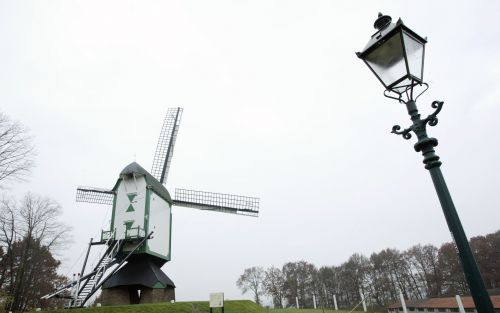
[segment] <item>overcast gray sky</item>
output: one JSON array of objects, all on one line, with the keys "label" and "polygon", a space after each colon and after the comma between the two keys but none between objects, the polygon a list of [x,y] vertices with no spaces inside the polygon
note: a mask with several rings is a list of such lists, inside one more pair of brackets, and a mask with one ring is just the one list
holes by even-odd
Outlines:
[{"label": "overcast gray sky", "polygon": [[261,197],[261,214],[257,219],[174,207],[172,261],[162,268],[176,284],[177,300],[206,300],[209,292],[223,291],[229,299],[243,298],[234,283],[245,267],[276,265],[304,259],[318,265],[339,265],[355,252],[367,255],[388,247],[404,249],[419,243],[439,244],[451,240],[431,179],[412,143],[389,133],[393,124],[410,125],[404,106],[382,96],[383,87],[353,52],[361,50],[374,32],[372,25],[379,11],[404,20],[405,24],[428,39],[424,77],[431,89],[418,100],[423,115],[430,113],[432,100],[446,101],[437,126],[428,131],[440,140],[437,152],[442,158],[442,168],[468,237],[494,232],[500,228],[500,150],[498,124],[500,113],[500,24],[500,2],[496,1],[45,1],[0,1],[0,110],[30,128],[39,154],[30,182],[12,184],[9,191],[21,197],[27,190],[52,197],[64,207],[63,221],[73,226],[73,244],[63,253],[62,273],[78,272],[89,237],[97,237],[112,211],[108,207],[75,203],[75,190],[78,184],[112,188],[122,167],[135,160],[148,170],[151,165],[163,117],[168,107],[183,106],[184,112],[167,186]]}]

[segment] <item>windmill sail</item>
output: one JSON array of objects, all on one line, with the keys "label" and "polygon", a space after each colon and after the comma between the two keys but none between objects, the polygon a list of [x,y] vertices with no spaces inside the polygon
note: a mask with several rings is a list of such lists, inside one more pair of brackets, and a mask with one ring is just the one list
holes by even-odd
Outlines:
[{"label": "windmill sail", "polygon": [[244,196],[208,192],[183,189],[175,189],[175,199],[173,199],[173,204],[179,206],[199,209],[204,210],[208,210],[234,214],[252,216],[257,217],[259,212],[259,198],[248,197]]},{"label": "windmill sail", "polygon": [[100,188],[80,186],[77,188],[76,199],[77,202],[82,202],[102,204],[111,205],[113,204],[114,193],[112,190]]},{"label": "windmill sail", "polygon": [[181,108],[170,108],[167,112],[160,134],[153,162],[151,173],[160,183],[164,184],[166,181],[173,153],[175,143],[179,127],[183,109]]}]

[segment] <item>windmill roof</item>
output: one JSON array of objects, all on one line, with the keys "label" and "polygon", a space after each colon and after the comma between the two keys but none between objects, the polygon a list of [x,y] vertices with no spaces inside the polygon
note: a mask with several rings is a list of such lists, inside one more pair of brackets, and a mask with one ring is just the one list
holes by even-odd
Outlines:
[{"label": "windmill roof", "polygon": [[149,187],[153,190],[161,197],[171,204],[172,204],[172,200],[170,195],[167,189],[155,178],[146,170],[136,162],[132,162],[123,169],[120,174],[120,177],[114,187],[112,191],[116,191],[120,182],[121,182],[123,176],[137,174],[144,176],[147,183]]},{"label": "windmill roof", "polygon": [[[119,286],[140,285],[151,288],[159,288],[176,287],[172,281],[160,268],[157,264],[149,260],[135,260],[128,263],[114,274],[103,284],[103,288],[111,288]],[[159,282],[162,286],[158,286]]]}]

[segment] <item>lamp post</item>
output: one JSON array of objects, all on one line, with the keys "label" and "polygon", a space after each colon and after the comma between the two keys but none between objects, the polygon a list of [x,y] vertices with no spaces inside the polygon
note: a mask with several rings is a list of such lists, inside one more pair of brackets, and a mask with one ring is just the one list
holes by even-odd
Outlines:
[{"label": "lamp post", "polygon": [[[426,40],[404,25],[401,19],[393,24],[391,17],[380,13],[374,25],[377,30],[363,50],[355,54],[362,59],[385,87],[384,95],[405,104],[412,123],[410,127],[403,129],[398,125],[393,126],[392,133],[400,135],[407,140],[412,137],[411,131],[416,135],[417,141],[414,146],[415,152],[422,152],[425,168],[429,171],[450,231],[454,239],[469,288],[478,312],[483,313],[494,313],[493,305],[486,289],[459,218],[440,168],[441,162],[434,149],[438,144],[438,140],[427,135],[427,125],[434,126],[438,123],[437,114],[442,110],[443,102],[439,101],[434,101],[431,106],[436,110],[422,120],[416,105],[416,99],[429,87],[423,80],[424,56]],[[421,92],[415,96],[414,91],[423,88]]]}]

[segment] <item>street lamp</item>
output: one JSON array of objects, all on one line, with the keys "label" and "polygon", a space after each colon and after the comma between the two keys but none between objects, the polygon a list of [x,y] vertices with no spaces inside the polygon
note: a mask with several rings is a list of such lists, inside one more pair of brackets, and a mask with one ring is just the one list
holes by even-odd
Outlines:
[{"label": "street lamp", "polygon": [[[435,126],[438,122],[437,114],[442,110],[443,102],[439,101],[434,101],[431,106],[435,109],[433,113],[422,119],[418,111],[415,100],[429,87],[423,80],[424,56],[426,40],[404,25],[401,19],[393,24],[391,17],[380,13],[374,25],[377,30],[363,50],[355,54],[362,59],[385,87],[384,95],[405,104],[413,125],[402,130],[399,125],[394,125],[391,132],[400,135],[407,140],[412,137],[411,131],[416,135],[417,141],[414,146],[415,152],[422,152],[425,167],[430,173],[448,225],[454,239],[469,288],[478,312],[483,313],[494,313],[493,305],[486,289],[451,197],[444,178],[440,169],[441,163],[439,156],[435,152],[434,147],[438,145],[437,139],[427,137],[426,126]],[[420,89],[423,85],[423,89],[418,95],[414,96],[414,90]]]}]

